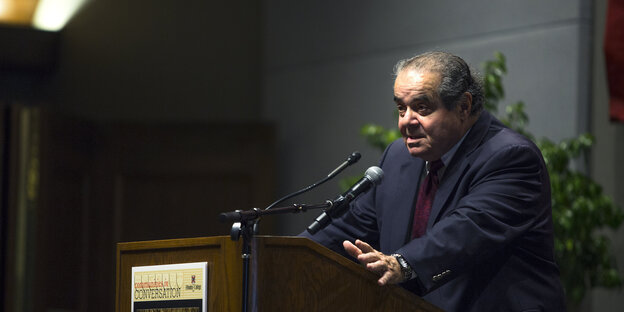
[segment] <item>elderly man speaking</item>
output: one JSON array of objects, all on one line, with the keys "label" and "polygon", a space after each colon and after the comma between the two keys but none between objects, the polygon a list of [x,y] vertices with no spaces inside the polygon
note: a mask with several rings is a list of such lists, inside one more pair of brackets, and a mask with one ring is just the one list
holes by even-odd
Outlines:
[{"label": "elderly man speaking", "polygon": [[378,273],[380,285],[399,283],[446,311],[565,311],[564,297],[554,256],[549,176],[539,149],[529,140],[508,128],[483,109],[483,90],[479,80],[472,75],[466,62],[457,56],[442,52],[430,52],[399,62],[395,69],[394,100],[399,113],[398,126],[403,138],[389,144],[379,163],[384,172],[384,181],[356,200],[342,217],[334,219],[329,226],[313,235],[305,231],[303,235],[336,251],[352,256],[369,270]]}]

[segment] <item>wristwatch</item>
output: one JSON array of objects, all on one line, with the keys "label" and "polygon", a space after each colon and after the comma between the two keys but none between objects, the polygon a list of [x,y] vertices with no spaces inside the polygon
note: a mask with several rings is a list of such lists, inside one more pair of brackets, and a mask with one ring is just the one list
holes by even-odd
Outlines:
[{"label": "wristwatch", "polygon": [[394,256],[401,268],[401,272],[403,275],[403,281],[407,281],[412,279],[416,277],[416,274],[411,267],[408,262],[404,259],[402,255],[398,254],[392,254],[393,258]]}]

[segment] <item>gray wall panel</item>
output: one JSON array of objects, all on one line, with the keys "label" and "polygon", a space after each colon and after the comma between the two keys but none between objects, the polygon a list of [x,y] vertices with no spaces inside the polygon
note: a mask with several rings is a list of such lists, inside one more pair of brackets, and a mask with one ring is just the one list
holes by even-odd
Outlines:
[{"label": "gray wall panel", "polygon": [[[603,49],[602,50],[607,8],[607,0],[597,0],[595,10],[595,20],[593,52],[593,62],[592,101],[590,106],[591,118],[591,132],[597,138],[590,158],[590,172],[592,177],[603,186],[604,193],[612,198],[620,207],[624,207],[624,152],[624,123],[608,122],[609,110],[608,103],[609,99]],[[611,312],[621,311],[624,306],[624,296],[621,290],[617,291],[601,289],[595,289],[585,303],[585,310]],[[621,273],[624,269],[624,226],[616,232],[606,231],[612,239],[612,247]]]},{"label": "gray wall panel", "polygon": [[351,57],[363,54],[377,53],[419,44],[434,45],[440,41],[455,40],[492,33],[516,31],[528,27],[537,28],[560,24],[578,23],[579,19],[588,19],[591,14],[582,0],[520,1],[507,0],[501,1],[456,1],[452,0],[434,1],[359,1],[297,1],[295,5],[292,1],[266,1],[265,7],[266,53],[269,57],[265,65],[270,68],[290,66],[307,62],[316,62],[330,59]]}]

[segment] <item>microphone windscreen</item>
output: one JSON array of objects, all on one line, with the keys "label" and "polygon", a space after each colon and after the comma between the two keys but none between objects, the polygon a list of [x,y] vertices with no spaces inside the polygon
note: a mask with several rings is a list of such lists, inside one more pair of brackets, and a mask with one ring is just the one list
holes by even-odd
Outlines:
[{"label": "microphone windscreen", "polygon": [[367,176],[369,180],[375,184],[380,183],[382,179],[384,174],[382,169],[376,166],[371,166],[366,170],[365,175],[366,176]]},{"label": "microphone windscreen", "polygon": [[348,157],[347,162],[350,164],[356,163],[361,158],[361,154],[359,152],[355,151]]}]

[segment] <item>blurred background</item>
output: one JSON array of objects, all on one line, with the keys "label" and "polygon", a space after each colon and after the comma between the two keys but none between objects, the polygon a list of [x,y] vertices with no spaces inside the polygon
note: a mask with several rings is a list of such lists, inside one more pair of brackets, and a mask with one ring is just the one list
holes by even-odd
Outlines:
[{"label": "blurred background", "polygon": [[[617,204],[624,207],[624,124],[610,121],[603,43],[608,0],[477,1],[329,1],[81,0],[52,1],[46,0],[0,0],[0,73],[1,137],[0,240],[1,246],[0,287],[5,311],[113,311],[114,303],[116,242],[219,235],[229,235],[230,225],[217,222],[219,212],[265,207],[274,200],[323,178],[354,151],[361,151],[362,159],[341,176],[360,175],[379,160],[380,152],[368,145],[359,133],[363,124],[373,122],[388,128],[395,127],[392,66],[399,60],[433,49],[459,54],[477,70],[498,50],[507,57],[506,102],[524,101],[530,119],[529,130],[537,137],[547,137],[556,141],[589,132],[597,138],[590,155],[574,165],[597,181]],[[320,213],[312,212],[262,219],[260,234],[297,235]],[[582,311],[618,311],[624,304],[622,291],[595,289],[582,302]],[[319,203],[341,194],[337,179],[287,203]],[[624,267],[624,231],[609,232],[620,269]]]}]

